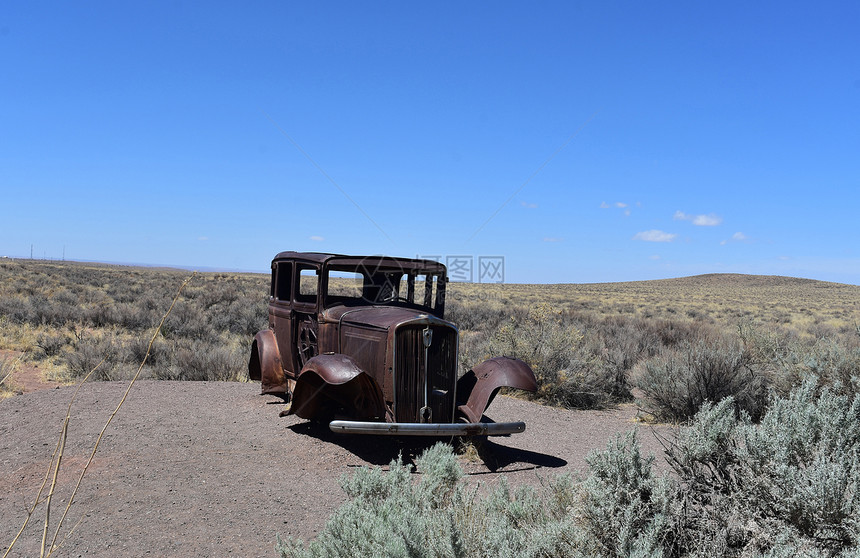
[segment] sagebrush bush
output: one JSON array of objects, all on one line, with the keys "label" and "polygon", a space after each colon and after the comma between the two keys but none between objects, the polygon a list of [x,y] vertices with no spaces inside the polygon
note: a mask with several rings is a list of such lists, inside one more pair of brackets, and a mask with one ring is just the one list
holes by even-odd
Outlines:
[{"label": "sagebrush bush", "polygon": [[70,338],[65,333],[59,332],[61,333],[43,333],[38,335],[36,343],[46,356],[55,356],[60,354],[65,346],[70,342]]},{"label": "sagebrush bush", "polygon": [[372,556],[555,557],[773,558],[794,556],[856,558],[860,555],[860,396],[850,397],[817,387],[816,378],[811,378],[785,398],[774,398],[758,425],[744,413],[737,413],[731,396],[715,404],[707,403],[670,445],[666,455],[673,474],[653,475],[653,457],[642,458],[635,432],[612,439],[605,450],[588,454],[589,474],[581,482],[565,475],[544,481],[542,490],[524,486],[513,491],[502,478],[495,489],[485,493],[465,488],[461,469],[449,447],[438,444],[417,459],[418,479],[396,459],[388,470],[361,468],[341,483],[350,500],[334,513],[317,539],[307,545],[298,540],[279,541],[277,550],[283,558]]},{"label": "sagebrush bush", "polygon": [[736,408],[758,418],[766,408],[768,392],[768,378],[754,369],[748,353],[741,344],[732,339],[720,335],[683,343],[680,347],[644,362],[642,371],[635,384],[644,392],[648,405],[659,419],[678,421],[694,416],[705,402],[718,402],[731,396]]},{"label": "sagebrush bush", "polygon": [[456,295],[446,299],[445,318],[454,323],[462,330],[477,331],[493,330],[510,317],[510,306],[497,299],[471,299],[463,300],[463,296],[457,299]]},{"label": "sagebrush bush", "polygon": [[118,364],[124,362],[121,348],[116,337],[112,335],[104,335],[97,337],[84,334],[77,338],[69,349],[64,354],[64,358],[68,371],[72,378],[76,380],[84,377],[94,369],[95,371],[90,379],[106,381],[116,379],[114,372]]},{"label": "sagebrush bush", "polygon": [[[146,358],[145,365],[151,367],[158,367],[169,364],[172,360],[172,354],[167,342],[160,335],[154,339],[150,348],[150,343],[151,337],[143,336],[131,339],[127,346],[129,360],[136,363],[144,362],[144,358]],[[146,355],[149,348],[149,356]]]},{"label": "sagebrush bush", "polygon": [[631,433],[624,437],[618,436],[610,441],[606,451],[590,453],[587,458],[590,473],[583,485],[583,522],[580,528],[585,531],[584,544],[589,554],[596,556],[653,556],[676,551],[674,508],[677,497],[676,488],[667,477],[654,477],[652,471],[653,457],[642,458],[635,434]]},{"label": "sagebrush bush", "polygon": [[815,378],[810,378],[786,398],[775,398],[759,424],[752,423],[747,415],[737,415],[729,398],[718,404],[706,404],[690,427],[682,429],[678,440],[670,449],[669,458],[682,483],[686,510],[683,519],[688,527],[697,529],[697,536],[723,541],[730,557],[754,550],[783,548],[782,553],[804,548],[824,556],[856,551],[860,542],[860,490],[860,396],[839,395],[827,388],[818,391]]},{"label": "sagebrush bush", "polygon": [[539,388],[534,397],[549,403],[568,407],[591,408],[603,406],[611,400],[614,394],[626,392],[625,377],[620,380],[616,369],[602,366],[596,354],[599,350],[575,325],[566,320],[562,313],[544,304],[517,313],[493,331],[486,334],[472,348],[467,345],[464,356],[476,362],[492,356],[508,356],[523,360],[532,368]]},{"label": "sagebrush bush", "polygon": [[461,329],[460,352],[463,371],[488,357],[503,355],[519,358],[530,364],[535,372],[539,386],[538,399],[548,403],[569,407],[594,408],[631,399],[631,372],[642,363],[665,351],[715,334],[715,327],[700,321],[690,322],[654,319],[614,314],[602,316],[592,312],[561,310],[544,302],[528,307],[510,303],[506,306],[492,305],[491,318],[480,320],[469,320],[470,314],[486,316],[488,309],[467,301],[455,303],[452,319],[475,326],[475,330]]},{"label": "sagebrush bush", "polygon": [[335,512],[317,538],[308,544],[296,539],[279,540],[277,550],[282,558],[365,557],[493,557],[530,558],[571,555],[576,547],[569,524],[575,494],[570,477],[560,477],[549,484],[543,493],[528,487],[512,490],[503,482],[485,498],[467,489],[462,481],[463,471],[449,446],[439,443],[425,451],[416,462],[418,479],[413,478],[408,468],[397,460],[392,461],[387,473],[379,469],[361,468],[352,476],[342,478],[342,486],[350,500]]},{"label": "sagebrush bush", "polygon": [[283,558],[324,557],[347,556],[359,558],[394,557],[447,557],[463,556],[464,539],[457,526],[463,511],[463,488],[459,481],[463,473],[452,453],[440,445],[429,450],[416,462],[419,470],[427,469],[418,482],[413,484],[409,469],[398,460],[392,460],[387,473],[377,469],[362,468],[353,475],[342,480],[342,487],[351,499],[332,516],[319,536],[306,547],[301,540],[289,539],[278,542],[277,550]]},{"label": "sagebrush bush", "polygon": [[199,381],[238,381],[247,379],[246,352],[240,348],[234,348],[219,346],[197,340],[190,342],[185,342],[177,346],[173,364],[169,366],[160,366],[155,369],[155,378],[160,379]]},{"label": "sagebrush bush", "polygon": [[798,365],[802,369],[802,373],[819,377],[821,385],[831,387],[841,393],[851,395],[860,393],[860,347],[843,345],[830,338],[825,338],[817,341],[806,354],[802,356]]}]

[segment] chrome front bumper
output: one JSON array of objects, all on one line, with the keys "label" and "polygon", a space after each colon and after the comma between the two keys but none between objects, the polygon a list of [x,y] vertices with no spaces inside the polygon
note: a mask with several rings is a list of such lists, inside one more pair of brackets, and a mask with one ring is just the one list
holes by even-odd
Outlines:
[{"label": "chrome front bumper", "polygon": [[338,420],[329,423],[331,431],[338,433],[387,435],[406,436],[497,436],[521,433],[525,430],[525,422],[491,423],[396,423]]}]

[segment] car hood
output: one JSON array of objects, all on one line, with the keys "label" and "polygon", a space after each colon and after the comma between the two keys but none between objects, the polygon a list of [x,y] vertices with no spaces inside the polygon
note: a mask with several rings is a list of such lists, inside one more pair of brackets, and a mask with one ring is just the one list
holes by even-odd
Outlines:
[{"label": "car hood", "polygon": [[384,329],[388,329],[392,326],[407,322],[444,323],[449,323],[427,312],[408,308],[389,306],[370,306],[352,307],[338,306],[325,310],[324,315],[327,320],[338,321],[342,324],[346,324]]}]

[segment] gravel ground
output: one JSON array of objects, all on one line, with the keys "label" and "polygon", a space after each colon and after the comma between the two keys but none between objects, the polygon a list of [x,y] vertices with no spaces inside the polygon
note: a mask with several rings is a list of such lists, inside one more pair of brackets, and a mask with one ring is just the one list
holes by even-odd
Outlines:
[{"label": "gravel ground", "polygon": [[[283,403],[275,397],[259,395],[259,384],[208,382],[139,381],[107,431],[71,509],[63,533],[77,525],[57,556],[206,556],[274,556],[275,535],[313,538],[344,499],[338,479],[361,465],[386,465],[401,452],[407,459],[420,453],[420,442],[382,437],[349,437],[336,435],[293,416],[278,417]],[[551,408],[509,397],[498,397],[486,414],[495,421],[526,420],[527,430],[523,434],[486,440],[479,445],[479,459],[461,460],[471,482],[491,485],[504,475],[512,485],[538,483],[540,478],[563,472],[584,471],[587,452],[604,448],[610,436],[634,428],[635,408],[628,406],[606,411],[574,411]],[[34,391],[0,401],[0,550],[4,551],[20,528],[44,475],[56,443],[74,386]],[[103,425],[127,387],[127,382],[95,382],[84,385],[75,403],[51,518],[57,520]],[[12,552],[13,556],[37,556],[44,520],[42,505]],[[644,454],[662,455],[662,448],[650,427],[639,427]],[[659,433],[671,436],[670,428],[660,427]]]}]

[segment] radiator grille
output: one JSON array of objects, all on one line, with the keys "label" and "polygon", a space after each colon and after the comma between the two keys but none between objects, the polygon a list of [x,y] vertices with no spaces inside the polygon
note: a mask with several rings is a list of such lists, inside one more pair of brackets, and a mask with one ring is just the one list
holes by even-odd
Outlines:
[{"label": "radiator grille", "polygon": [[[424,406],[425,386],[425,348],[423,342],[423,331],[427,326],[423,324],[401,326],[396,332],[394,360],[396,420],[400,422],[421,422],[420,409]],[[429,394],[428,405],[432,410],[432,423],[453,423],[453,411],[457,370],[457,331],[450,326],[432,325],[432,342],[427,352],[427,369],[429,369]]]}]

